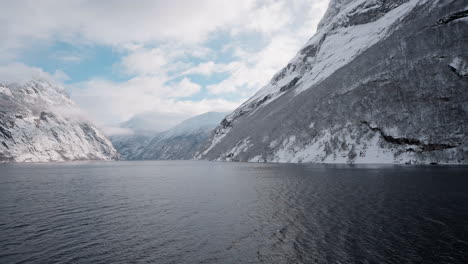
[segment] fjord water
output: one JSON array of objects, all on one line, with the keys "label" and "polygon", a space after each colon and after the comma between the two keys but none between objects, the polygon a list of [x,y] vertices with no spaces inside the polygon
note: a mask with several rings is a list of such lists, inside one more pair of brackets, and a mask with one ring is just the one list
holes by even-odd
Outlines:
[{"label": "fjord water", "polygon": [[468,167],[432,166],[376,166],[261,164],[235,163],[185,162],[107,162],[40,164],[0,164],[0,263],[467,263],[468,241]]}]

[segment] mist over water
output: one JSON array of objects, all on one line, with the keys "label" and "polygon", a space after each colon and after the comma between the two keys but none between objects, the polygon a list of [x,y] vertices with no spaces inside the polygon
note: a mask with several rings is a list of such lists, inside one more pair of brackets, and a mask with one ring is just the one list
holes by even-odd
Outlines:
[{"label": "mist over water", "polygon": [[468,167],[428,166],[376,166],[265,164],[163,161],[157,162],[107,162],[40,164],[0,164],[0,263],[466,263],[468,248]]}]

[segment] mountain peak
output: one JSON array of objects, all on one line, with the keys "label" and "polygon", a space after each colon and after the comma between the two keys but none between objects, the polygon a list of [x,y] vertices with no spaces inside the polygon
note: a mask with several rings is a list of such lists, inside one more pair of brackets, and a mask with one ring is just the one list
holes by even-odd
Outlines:
[{"label": "mountain peak", "polygon": [[0,162],[10,161],[15,162],[34,162],[80,160],[93,159],[105,160],[117,158],[118,154],[105,136],[81,114],[81,110],[71,101],[63,88],[41,79],[34,79],[21,84],[0,85]]},{"label": "mountain peak", "polygon": [[125,159],[134,160],[142,159],[146,160],[150,159],[157,160],[178,159],[176,160],[192,159],[197,151],[204,145],[214,129],[221,121],[225,117],[226,113],[214,112],[209,112],[189,118],[176,125],[170,129],[163,132],[156,132],[144,134],[137,134],[129,136],[119,136],[111,137],[113,144]]},{"label": "mountain peak", "polygon": [[317,32],[288,64],[251,98],[223,120],[199,157],[214,160],[300,162],[399,163],[411,162],[424,163],[465,163],[467,144],[463,126],[468,117],[463,106],[468,99],[463,89],[466,85],[461,64],[466,65],[464,57],[468,38],[466,28],[466,6],[463,1],[389,0],[332,0]]}]

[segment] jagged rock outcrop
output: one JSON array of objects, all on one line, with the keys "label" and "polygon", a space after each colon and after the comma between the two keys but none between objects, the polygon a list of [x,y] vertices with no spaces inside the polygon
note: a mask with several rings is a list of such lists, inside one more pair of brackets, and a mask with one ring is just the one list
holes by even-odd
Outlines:
[{"label": "jagged rock outcrop", "polygon": [[270,162],[382,163],[467,163],[468,79],[468,5],[462,0],[331,0],[328,10],[319,25],[317,32],[284,69],[274,76],[270,83],[222,121],[198,158],[212,160]]},{"label": "jagged rock outcrop", "polygon": [[157,133],[150,133],[136,134],[128,136],[115,136],[111,137],[112,142],[124,159],[129,160],[186,160],[193,159],[196,153],[206,142],[216,126],[226,115],[227,113],[209,112],[207,113],[193,117],[182,122],[178,125],[166,131]]},{"label": "jagged rock outcrop", "polygon": [[119,156],[108,139],[92,124],[82,116],[79,109],[69,98],[63,88],[42,80],[33,80],[23,84],[0,84],[0,162],[42,162],[84,160],[109,160],[118,158]]}]

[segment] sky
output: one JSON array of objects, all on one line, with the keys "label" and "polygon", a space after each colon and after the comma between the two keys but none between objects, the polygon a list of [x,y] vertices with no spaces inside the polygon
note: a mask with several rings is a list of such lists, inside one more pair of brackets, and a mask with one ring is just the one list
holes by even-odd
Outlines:
[{"label": "sky", "polygon": [[189,117],[211,111],[228,112],[233,110],[266,84],[276,72],[286,65],[313,34],[328,5],[328,0],[142,0],[135,1],[121,0],[40,0],[0,0],[0,74],[1,81],[22,81],[38,76],[50,79],[64,86],[72,98],[107,135],[129,133],[128,129],[122,128],[122,123],[133,118],[151,116],[155,130],[164,130]]}]

